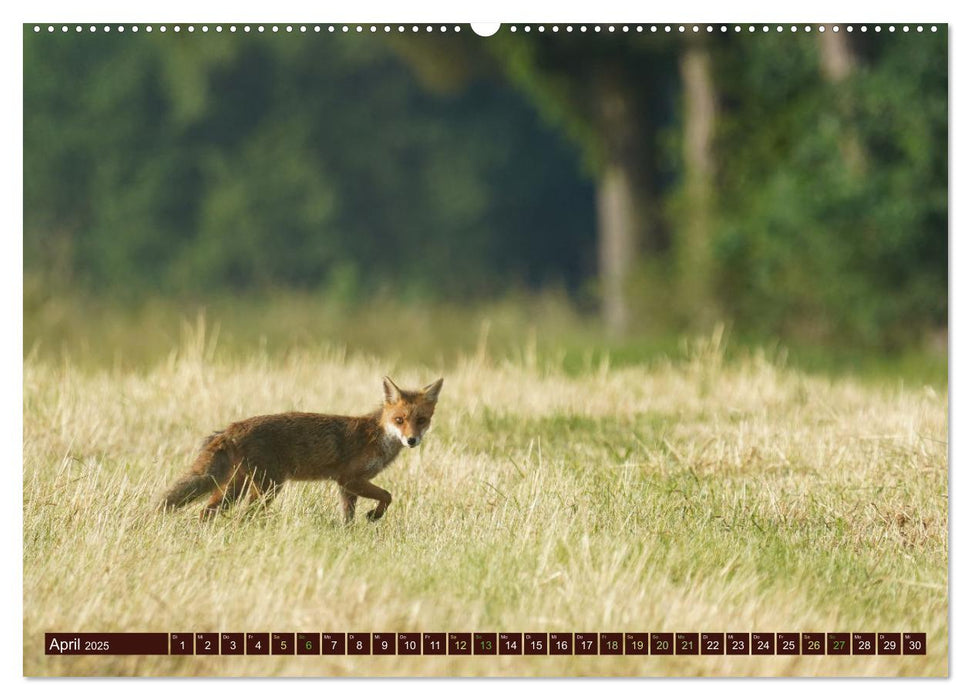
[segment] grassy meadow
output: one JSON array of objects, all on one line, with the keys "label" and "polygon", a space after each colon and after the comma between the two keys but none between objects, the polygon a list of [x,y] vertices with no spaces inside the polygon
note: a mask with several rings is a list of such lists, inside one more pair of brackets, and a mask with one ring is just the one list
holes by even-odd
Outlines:
[{"label": "grassy meadow", "polygon": [[[95,315],[83,342],[55,338],[49,329],[67,324],[50,310],[25,310],[24,411],[24,671],[25,675],[598,676],[718,675],[939,676],[948,674],[948,400],[945,383],[805,371],[774,351],[732,348],[719,333],[622,363],[583,348],[583,334],[518,333],[499,316],[491,325],[457,316],[451,331],[434,317],[412,323],[408,338],[374,331],[372,343],[301,344],[216,333],[201,323],[174,334],[145,320],[99,336]],[[669,631],[926,631],[927,656],[399,657],[46,657],[42,648],[44,631],[363,631]],[[291,410],[360,413],[377,405],[384,373],[410,388],[446,376],[438,411],[426,440],[374,480],[395,497],[383,521],[343,526],[333,483],[290,484],[265,514],[238,509],[203,525],[194,506],[170,516],[153,512],[161,491],[189,465],[202,437],[239,417]],[[443,345],[438,334],[462,332],[462,341]]]}]

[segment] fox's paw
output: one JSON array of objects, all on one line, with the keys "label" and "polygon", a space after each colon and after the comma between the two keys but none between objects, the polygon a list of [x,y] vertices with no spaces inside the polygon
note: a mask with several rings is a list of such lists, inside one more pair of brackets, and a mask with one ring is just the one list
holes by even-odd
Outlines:
[{"label": "fox's paw", "polygon": [[214,522],[216,518],[219,514],[219,509],[215,508],[207,507],[203,508],[200,514],[200,522]]},{"label": "fox's paw", "polygon": [[366,515],[367,520],[373,522],[378,520],[382,518],[384,514],[384,511],[380,511],[376,508],[369,511]]}]

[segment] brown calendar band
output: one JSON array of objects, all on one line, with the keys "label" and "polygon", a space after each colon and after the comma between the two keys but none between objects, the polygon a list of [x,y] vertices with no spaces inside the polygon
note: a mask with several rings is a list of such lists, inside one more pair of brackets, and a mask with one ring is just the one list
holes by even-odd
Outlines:
[{"label": "brown calendar band", "polygon": [[45,651],[47,655],[169,655],[169,633],[45,633]]},{"label": "brown calendar band", "polygon": [[751,655],[884,656],[927,654],[926,632],[777,632],[654,632],[600,633],[592,632],[452,632],[444,633],[392,632],[282,632],[58,633],[45,633],[45,654],[50,655],[303,655],[431,655],[476,656],[517,655],[527,656],[634,655],[666,656],[671,655]]}]

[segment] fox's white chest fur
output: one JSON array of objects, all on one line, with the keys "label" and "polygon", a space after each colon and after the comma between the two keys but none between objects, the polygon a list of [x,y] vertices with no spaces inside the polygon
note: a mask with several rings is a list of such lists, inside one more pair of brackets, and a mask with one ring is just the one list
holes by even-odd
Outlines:
[{"label": "fox's white chest fur", "polygon": [[402,445],[398,439],[391,435],[386,433],[380,443],[381,447],[380,454],[372,458],[365,463],[362,475],[366,478],[370,479],[388,467],[394,460],[402,449]]}]

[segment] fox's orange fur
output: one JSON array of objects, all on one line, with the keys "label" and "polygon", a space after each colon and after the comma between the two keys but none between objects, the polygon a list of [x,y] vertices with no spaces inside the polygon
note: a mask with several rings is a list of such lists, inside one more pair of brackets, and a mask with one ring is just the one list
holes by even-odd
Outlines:
[{"label": "fox's orange fur", "polygon": [[357,498],[362,497],[377,501],[377,506],[366,515],[372,521],[382,517],[392,500],[390,493],[370,481],[393,461],[403,446],[416,447],[429,426],[443,381],[439,380],[418,391],[405,391],[398,388],[390,378],[384,377],[385,400],[382,407],[369,414],[355,417],[296,412],[252,417],[232,424],[208,437],[190,472],[177,481],[165,495],[161,504],[164,509],[180,508],[211,493],[210,500],[202,512],[202,518],[209,518],[233,504],[248,490],[251,500],[268,504],[287,480],[335,480],[339,486],[345,522],[353,520]]}]

